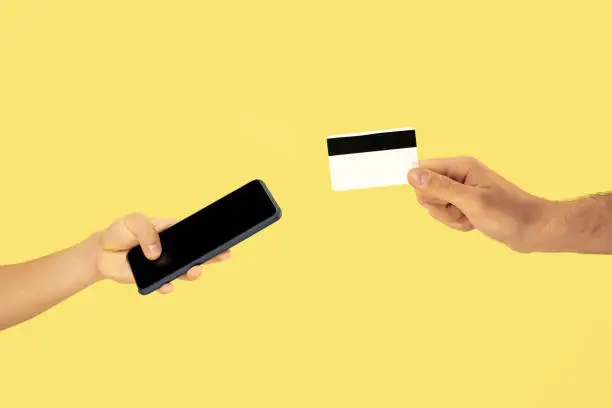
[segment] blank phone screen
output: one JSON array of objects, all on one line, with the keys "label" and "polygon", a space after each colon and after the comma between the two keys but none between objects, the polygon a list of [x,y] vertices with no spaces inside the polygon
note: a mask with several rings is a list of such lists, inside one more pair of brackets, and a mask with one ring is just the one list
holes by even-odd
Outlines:
[{"label": "blank phone screen", "polygon": [[128,260],[139,289],[146,288],[158,282],[166,277],[225,245],[247,231],[273,217],[277,214],[277,208],[263,185],[258,179],[247,184],[188,217],[160,233],[160,237],[162,248],[162,255],[157,259],[152,261],[146,258],[140,247],[133,248],[128,254]]}]

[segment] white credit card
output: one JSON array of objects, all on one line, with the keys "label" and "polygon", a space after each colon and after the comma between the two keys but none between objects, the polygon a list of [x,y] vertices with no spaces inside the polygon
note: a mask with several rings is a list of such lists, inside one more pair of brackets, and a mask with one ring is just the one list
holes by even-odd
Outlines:
[{"label": "white credit card", "polygon": [[337,191],[407,184],[407,175],[409,170],[418,166],[415,128],[401,128],[396,129],[328,136],[327,142],[332,189]]}]

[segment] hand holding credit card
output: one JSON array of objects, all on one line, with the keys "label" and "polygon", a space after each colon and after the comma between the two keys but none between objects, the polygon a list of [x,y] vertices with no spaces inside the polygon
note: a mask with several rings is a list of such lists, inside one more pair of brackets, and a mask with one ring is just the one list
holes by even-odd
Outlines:
[{"label": "hand holding credit card", "polygon": [[407,174],[409,170],[418,166],[418,161],[415,128],[400,128],[387,130],[329,136],[327,142],[332,189],[336,191],[359,189],[407,184]]}]

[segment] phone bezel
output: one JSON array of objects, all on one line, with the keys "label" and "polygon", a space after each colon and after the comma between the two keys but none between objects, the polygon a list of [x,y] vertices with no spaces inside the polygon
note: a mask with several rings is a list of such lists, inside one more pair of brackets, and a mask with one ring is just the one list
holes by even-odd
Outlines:
[{"label": "phone bezel", "polygon": [[[138,292],[142,295],[147,295],[159,289],[165,284],[174,280],[186,273],[190,269],[195,266],[200,265],[215,257],[277,221],[282,217],[282,210],[272,195],[266,184],[261,179],[255,179],[239,188],[243,188],[252,183],[259,183],[265,192],[268,198],[274,206],[275,212],[272,216],[264,220],[258,224],[240,234],[216,248],[170,274],[155,282],[148,286],[142,288],[138,287]],[[133,247],[128,253],[127,259],[129,264],[129,255],[134,249]]]}]

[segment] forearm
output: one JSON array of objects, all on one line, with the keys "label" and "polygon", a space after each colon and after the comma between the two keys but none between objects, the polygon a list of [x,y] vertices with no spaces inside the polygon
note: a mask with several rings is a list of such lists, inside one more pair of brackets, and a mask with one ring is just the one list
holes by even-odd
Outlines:
[{"label": "forearm", "polygon": [[556,202],[551,202],[542,227],[541,252],[568,252],[594,254],[612,254],[612,194],[601,194],[570,201]]},{"label": "forearm", "polygon": [[95,255],[94,241],[86,240],[85,242],[59,252],[37,259],[20,264],[0,266],[0,330],[4,329],[29,319],[39,314],[81,290],[96,282]]}]

